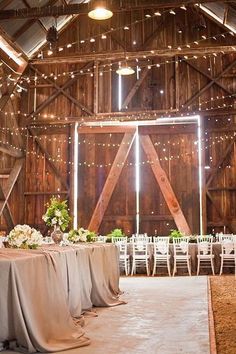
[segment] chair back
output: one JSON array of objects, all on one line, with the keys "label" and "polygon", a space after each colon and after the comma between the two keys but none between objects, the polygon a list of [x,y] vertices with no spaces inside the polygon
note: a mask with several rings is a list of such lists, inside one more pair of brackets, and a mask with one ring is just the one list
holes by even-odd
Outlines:
[{"label": "chair back", "polygon": [[112,243],[122,243],[127,242],[127,237],[112,237]]},{"label": "chair back", "polygon": [[116,244],[119,248],[120,254],[120,256],[126,257],[127,256],[128,248],[127,242],[123,241],[124,242],[120,241],[122,242],[116,242]]},{"label": "chair back", "polygon": [[181,256],[185,255],[187,257],[189,254],[189,237],[185,237],[175,238],[174,236],[173,240],[174,252],[174,256]]},{"label": "chair back", "polygon": [[211,235],[202,235],[197,237],[198,255],[204,255],[204,256],[208,255],[212,255],[212,250],[213,236]]},{"label": "chair back", "polygon": [[140,240],[137,241],[132,243],[133,249],[133,257],[137,256],[146,255],[147,255],[148,251],[148,242]]},{"label": "chair back", "polygon": [[220,243],[225,240],[227,240],[233,242],[234,236],[233,234],[226,234],[220,233],[219,235],[218,233],[218,238]]},{"label": "chair back", "polygon": [[143,234],[142,234],[135,236],[137,234],[131,236],[133,237],[130,238],[130,242],[143,242],[148,243],[152,242],[152,237],[149,237]]},{"label": "chair back", "polygon": [[107,236],[103,236],[99,235],[101,236],[94,237],[94,242],[98,242],[105,243],[107,239]]},{"label": "chair back", "polygon": [[236,248],[235,237],[232,235],[222,235],[222,237],[220,239],[221,247],[223,256],[224,255],[231,255],[235,253],[236,252]]},{"label": "chair back", "polygon": [[158,236],[153,238],[154,244],[154,253],[157,255],[168,255],[169,253],[169,242],[170,238],[168,237],[164,237]]}]

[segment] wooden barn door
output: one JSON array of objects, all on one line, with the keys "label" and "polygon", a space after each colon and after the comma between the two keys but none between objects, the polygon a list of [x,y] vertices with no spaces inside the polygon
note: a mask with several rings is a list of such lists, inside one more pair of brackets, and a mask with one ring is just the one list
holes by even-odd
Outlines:
[{"label": "wooden barn door", "polygon": [[105,235],[115,228],[122,228],[128,234],[132,234],[135,230],[136,207],[135,204],[135,170],[134,165],[135,161],[134,150],[135,128],[113,129],[99,128],[79,129],[78,191],[78,225],[100,233]]},{"label": "wooden barn door", "polygon": [[[113,228],[122,228],[128,236],[137,231],[136,218],[140,218],[138,227],[140,234],[145,232],[151,235],[168,235],[171,229],[177,228],[186,234],[199,233],[199,179],[197,142],[197,128],[195,124],[189,126],[155,126],[139,127],[139,148],[140,154],[138,164],[139,173],[137,173],[137,159],[135,147],[135,139],[136,129],[132,127],[79,128],[78,193],[78,225],[103,234],[108,234]],[[139,211],[137,207],[137,199],[136,187],[137,175],[140,175],[139,202]]]},{"label": "wooden barn door", "polygon": [[194,233],[199,233],[199,179],[197,142],[197,129],[196,124],[189,126],[163,126],[139,127],[140,151],[140,186],[140,233],[146,232],[151,235],[168,235],[171,229],[179,229],[183,231],[187,234]]}]

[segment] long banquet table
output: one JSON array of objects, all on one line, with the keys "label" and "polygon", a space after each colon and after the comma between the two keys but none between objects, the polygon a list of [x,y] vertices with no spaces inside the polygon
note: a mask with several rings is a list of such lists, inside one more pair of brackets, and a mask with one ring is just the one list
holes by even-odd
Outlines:
[{"label": "long banquet table", "polygon": [[36,250],[29,250],[0,248],[0,343],[8,341],[16,344],[16,349],[31,352],[54,352],[87,345],[91,342],[85,335],[79,320],[85,311],[91,311],[92,306],[114,306],[123,303],[119,298],[119,263],[117,246],[110,244],[81,244],[77,246],[62,247],[55,245],[46,245]]}]

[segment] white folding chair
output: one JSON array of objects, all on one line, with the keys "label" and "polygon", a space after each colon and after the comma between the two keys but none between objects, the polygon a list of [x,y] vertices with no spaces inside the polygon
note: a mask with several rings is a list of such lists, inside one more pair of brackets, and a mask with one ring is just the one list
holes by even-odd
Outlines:
[{"label": "white folding chair", "polygon": [[123,237],[112,237],[112,243],[128,242],[127,241],[127,237],[125,236]]},{"label": "white folding chair", "polygon": [[236,259],[235,261],[236,254],[236,250],[235,237],[231,234],[226,235],[224,234],[220,234],[219,237],[219,241],[221,245],[221,255],[220,253],[221,260],[220,275],[222,275],[223,269],[225,267],[234,267],[235,269],[235,275],[236,273]]},{"label": "white folding chair", "polygon": [[[119,260],[120,268],[124,268],[126,276],[128,276],[130,272],[130,256],[128,253],[128,248],[127,241],[123,240],[124,241],[119,241],[114,243],[119,247]],[[124,238],[126,237],[121,237]]]},{"label": "white folding chair", "polygon": [[232,235],[234,234],[225,234],[221,232],[222,233],[216,233],[215,238],[216,242],[221,242],[222,237],[223,238],[227,238],[226,239],[234,236]]},{"label": "white folding chair", "polygon": [[96,242],[106,243],[107,239],[107,236],[103,236],[99,235],[101,236],[97,236]]},{"label": "white folding chair", "polygon": [[174,262],[173,277],[177,271],[177,268],[185,268],[187,267],[189,275],[191,276],[191,257],[189,254],[189,238],[187,237],[182,237],[178,238],[173,238],[174,256]]},{"label": "white folding chair", "polygon": [[149,277],[150,273],[149,268],[150,256],[148,252],[148,243],[149,245],[147,238],[143,239],[145,240],[137,240],[132,242],[132,266],[131,275],[135,274],[136,273],[136,269],[141,267],[145,265],[147,274]]},{"label": "white folding chair", "polygon": [[169,241],[169,237],[162,237],[158,236],[153,238],[154,244],[154,257],[153,276],[156,274],[157,267],[163,267],[163,265],[166,265],[167,267],[169,276],[171,276],[170,269],[170,260]]},{"label": "white folding chair", "polygon": [[148,236],[144,234],[133,234],[131,238],[130,237],[130,242],[146,242],[151,243],[152,241],[152,237],[150,236]]},{"label": "white folding chair", "polygon": [[209,235],[204,235],[202,236],[198,236],[197,239],[197,245],[198,251],[197,258],[198,262],[197,269],[197,275],[199,275],[200,268],[202,263],[202,268],[206,268],[209,267],[209,263],[210,261],[212,272],[212,274],[215,275],[214,268],[214,263],[213,246],[213,236]]}]

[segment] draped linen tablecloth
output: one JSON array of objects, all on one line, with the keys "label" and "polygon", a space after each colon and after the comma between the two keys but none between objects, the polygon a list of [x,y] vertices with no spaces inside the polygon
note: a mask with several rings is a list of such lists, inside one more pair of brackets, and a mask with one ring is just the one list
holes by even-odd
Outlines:
[{"label": "draped linen tablecloth", "polygon": [[123,303],[118,297],[120,293],[119,288],[119,274],[118,251],[116,245],[98,244],[81,244],[77,246],[62,247],[55,245],[46,245],[36,250],[0,249],[0,342],[9,341],[15,341],[18,349],[30,352],[55,352],[86,345],[90,343],[79,323],[75,318],[79,318],[84,311],[90,310],[92,306],[114,306]]}]

